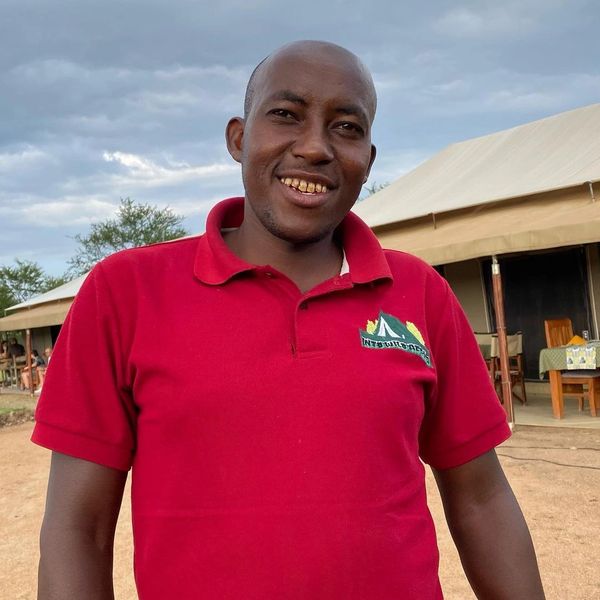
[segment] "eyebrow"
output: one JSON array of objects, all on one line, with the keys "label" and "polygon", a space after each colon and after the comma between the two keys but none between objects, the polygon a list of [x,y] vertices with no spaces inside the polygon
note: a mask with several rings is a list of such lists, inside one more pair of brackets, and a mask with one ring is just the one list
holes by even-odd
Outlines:
[{"label": "eyebrow", "polygon": [[[269,101],[287,101],[304,107],[308,106],[308,102],[304,98],[289,90],[282,90],[275,93],[269,97]],[[365,110],[361,106],[351,103],[337,107],[336,112],[346,115],[357,116],[365,122],[369,124],[370,120]]]},{"label": "eyebrow", "polygon": [[337,112],[347,115],[352,115],[357,116],[367,122],[369,122],[369,119],[364,109],[358,105],[354,104],[346,104],[348,105],[341,106],[337,108]]},{"label": "eyebrow", "polygon": [[300,96],[288,90],[282,90],[277,92],[270,96],[269,100],[274,101],[287,101],[303,106],[307,106],[308,104],[306,100]]}]

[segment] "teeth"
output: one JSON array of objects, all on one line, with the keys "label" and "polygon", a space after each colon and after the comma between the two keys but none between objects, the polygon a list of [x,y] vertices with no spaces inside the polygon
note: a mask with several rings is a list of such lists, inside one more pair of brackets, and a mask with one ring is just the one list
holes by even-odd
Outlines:
[{"label": "teeth", "polygon": [[280,180],[283,184],[296,189],[304,193],[326,193],[329,189],[324,185],[295,178],[285,177],[287,178],[281,178]]}]

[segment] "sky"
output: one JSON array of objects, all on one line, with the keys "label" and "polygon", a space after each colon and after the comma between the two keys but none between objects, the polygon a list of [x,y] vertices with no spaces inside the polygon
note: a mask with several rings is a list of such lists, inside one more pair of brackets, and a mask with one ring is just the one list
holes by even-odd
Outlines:
[{"label": "sky", "polygon": [[102,0],[1,0],[0,5],[0,265],[13,264],[16,258],[36,261],[51,275],[62,275],[77,246],[74,235],[88,233],[90,224],[113,216],[122,197],[169,208],[184,216],[189,233],[203,233],[207,211],[220,199],[243,193],[239,166],[227,154],[223,131],[230,116],[241,115],[246,81],[255,65],[278,46],[301,38],[336,42],[359,55],[371,70],[378,93],[378,111],[372,135],[379,152],[368,184],[392,182],[448,145],[600,101],[600,4],[595,0],[475,0],[471,1],[325,0],[289,3],[269,0]]}]

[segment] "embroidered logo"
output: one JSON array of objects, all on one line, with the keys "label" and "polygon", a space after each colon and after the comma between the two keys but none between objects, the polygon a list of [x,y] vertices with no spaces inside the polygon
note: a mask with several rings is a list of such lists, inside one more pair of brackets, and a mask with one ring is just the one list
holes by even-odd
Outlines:
[{"label": "embroidered logo", "polygon": [[427,349],[422,335],[416,326],[412,323],[408,321],[404,324],[395,317],[380,311],[378,318],[374,321],[368,320],[366,326],[365,330],[360,330],[361,345],[366,348],[379,349],[396,348],[417,355],[424,361],[427,366],[432,367],[429,349]]}]

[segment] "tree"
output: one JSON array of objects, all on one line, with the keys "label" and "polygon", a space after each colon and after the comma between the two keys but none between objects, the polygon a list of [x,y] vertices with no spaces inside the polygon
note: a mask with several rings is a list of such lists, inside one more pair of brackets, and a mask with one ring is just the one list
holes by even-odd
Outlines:
[{"label": "tree", "polygon": [[373,182],[370,186],[363,186],[367,193],[362,199],[364,199],[380,191],[385,188],[389,185],[389,181],[382,184],[378,184],[377,182]]},{"label": "tree", "polygon": [[163,209],[149,204],[137,203],[128,197],[120,200],[120,204],[115,218],[110,218],[98,223],[92,224],[90,233],[86,235],[76,235],[75,240],[80,244],[75,255],[68,262],[69,266],[68,275],[74,277],[83,274],[91,269],[101,259],[119,250],[145,245],[178,238],[189,234],[182,226],[183,217],[176,214],[168,207]]},{"label": "tree", "polygon": [[0,317],[4,317],[4,312],[6,308],[13,305],[17,303],[14,298],[11,294],[7,286],[2,282],[0,282]]},{"label": "tree", "polygon": [[15,259],[15,266],[0,266],[0,316],[3,316],[5,309],[12,305],[17,304],[60,285],[66,282],[65,277],[55,277],[47,275],[39,264],[35,262],[25,260]]}]

